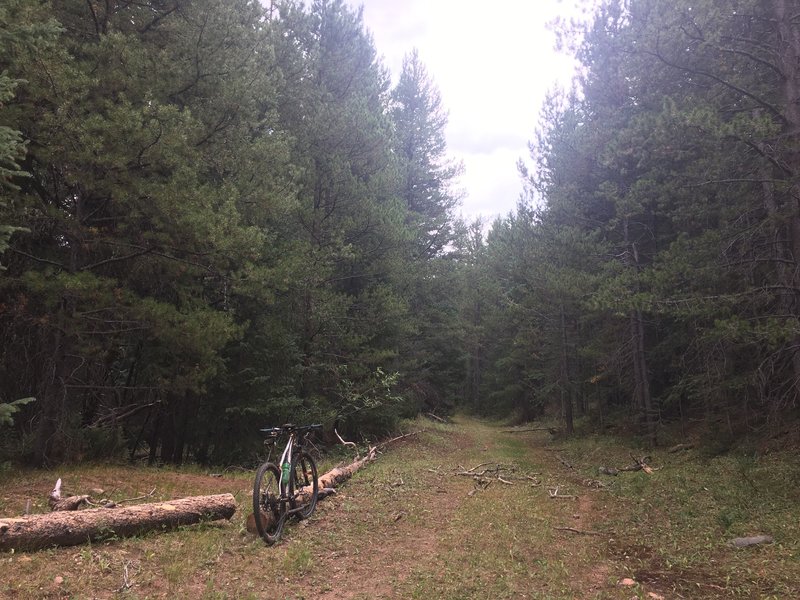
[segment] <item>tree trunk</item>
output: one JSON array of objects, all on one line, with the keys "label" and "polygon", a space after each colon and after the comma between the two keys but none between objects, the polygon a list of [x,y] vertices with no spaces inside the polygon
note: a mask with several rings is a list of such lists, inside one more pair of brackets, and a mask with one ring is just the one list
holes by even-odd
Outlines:
[{"label": "tree trunk", "polygon": [[65,378],[68,373],[64,346],[65,342],[65,319],[62,307],[58,314],[59,327],[55,331],[52,342],[52,353],[44,368],[45,378],[42,391],[38,396],[39,420],[36,427],[34,442],[34,461],[37,466],[46,466],[59,461],[63,458],[64,449],[59,436],[59,431],[63,424],[63,420],[66,409],[66,397]]},{"label": "tree trunk", "polygon": [[[795,21],[795,3],[784,0],[775,0],[773,8],[778,35],[778,63],[783,83],[783,99],[782,104],[786,121],[785,130],[789,137],[786,142],[791,150],[785,159],[794,181],[790,188],[790,246],[795,266],[791,273],[791,281],[787,284],[792,288],[798,287],[798,271],[797,266],[800,261],[800,186],[796,182],[796,177],[800,169],[800,153],[796,150],[800,120],[800,32]],[[796,399],[800,394],[800,334],[793,338],[788,350],[791,354],[791,361]],[[795,293],[793,299],[792,313],[796,318],[800,311],[800,294]],[[779,410],[783,407],[775,407]]]},{"label": "tree trunk", "polygon": [[136,535],[153,530],[169,529],[206,520],[230,519],[236,510],[236,502],[232,494],[190,497],[171,501],[113,508],[100,508],[69,512],[56,512],[13,518],[0,519],[0,551],[15,550],[36,550],[53,546],[69,546],[114,536],[122,537]]},{"label": "tree trunk", "polygon": [[561,373],[562,383],[561,387],[562,413],[565,425],[565,431],[566,435],[572,435],[574,432],[573,407],[572,388],[570,377],[566,317],[564,304],[560,306],[562,348],[561,357]]},{"label": "tree trunk", "polygon": [[651,444],[656,445],[656,432],[655,413],[653,408],[649,382],[649,377],[645,352],[644,329],[641,311],[637,310],[632,311],[630,318],[632,343],[632,355],[635,385],[634,395],[638,408],[644,415],[648,434]]}]

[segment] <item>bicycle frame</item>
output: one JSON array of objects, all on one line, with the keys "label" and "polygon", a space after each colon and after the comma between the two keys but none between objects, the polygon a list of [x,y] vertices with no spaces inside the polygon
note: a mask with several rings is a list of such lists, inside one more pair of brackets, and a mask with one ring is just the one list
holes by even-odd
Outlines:
[{"label": "bicycle frame", "polygon": [[293,425],[285,425],[280,427],[264,429],[260,431],[267,433],[276,438],[283,433],[289,433],[289,438],[283,451],[278,467],[281,471],[281,475],[279,483],[279,496],[282,503],[289,501],[290,478],[289,467],[292,462],[293,453],[295,449],[301,450],[304,444],[304,438],[313,431],[322,429],[322,425],[313,425],[297,427]]},{"label": "bicycle frame", "polygon": [[289,439],[283,452],[280,460],[279,467],[281,470],[281,477],[279,487],[281,501],[285,501],[288,500],[290,479],[291,475],[289,472],[288,465],[290,465],[292,460],[292,452],[296,443],[296,432],[292,431],[289,435]]}]

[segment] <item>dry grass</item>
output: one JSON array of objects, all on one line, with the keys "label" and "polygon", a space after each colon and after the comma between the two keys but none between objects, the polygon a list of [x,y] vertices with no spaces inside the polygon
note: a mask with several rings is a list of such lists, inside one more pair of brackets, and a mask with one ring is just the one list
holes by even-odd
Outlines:
[{"label": "dry grass", "polygon": [[[155,499],[232,491],[242,509],[230,522],[208,523],[176,531],[79,547],[0,555],[0,597],[9,598],[362,598],[564,598],[628,599],[656,592],[667,598],[798,598],[797,477],[787,486],[791,466],[777,458],[751,464],[732,459],[703,463],[685,455],[674,458],[675,463],[651,476],[629,472],[613,480],[610,491],[584,487],[585,478],[596,478],[596,465],[628,463],[628,448],[594,440],[566,444],[562,452],[577,468],[569,471],[546,446],[548,434],[509,435],[483,423],[462,418],[455,427],[426,424],[427,432],[398,444],[347,482],[337,495],[322,502],[311,520],[288,526],[283,542],[270,548],[244,531],[252,473],[233,473],[219,479],[198,471],[101,466],[78,467],[54,472],[7,472],[0,481],[0,515],[21,514],[29,497],[41,508],[56,476],[62,476],[69,491],[80,492],[98,486],[115,498],[136,496],[156,488]],[[470,467],[484,462],[513,463],[522,472],[539,472],[540,485],[520,480],[509,486],[496,481],[486,489],[472,494],[473,480],[452,475],[459,465]],[[723,544],[727,535],[752,532],[753,527],[776,535],[776,545],[734,552]],[[551,499],[546,489],[558,486],[560,493],[580,496],[575,500]],[[621,588],[617,582],[628,575],[640,582],[633,588]],[[604,535],[583,535],[554,527],[600,532]],[[740,469],[761,492],[751,490]]]}]

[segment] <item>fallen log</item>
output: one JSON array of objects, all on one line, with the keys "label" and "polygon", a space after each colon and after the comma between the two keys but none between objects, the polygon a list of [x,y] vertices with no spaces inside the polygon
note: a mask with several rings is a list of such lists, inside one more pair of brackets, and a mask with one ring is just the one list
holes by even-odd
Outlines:
[{"label": "fallen log", "polygon": [[774,542],[773,537],[768,535],[759,535],[755,536],[735,538],[729,542],[730,544],[738,548],[748,547],[749,546]]},{"label": "fallen log", "polygon": [[[334,488],[351,477],[356,471],[366,464],[375,460],[377,456],[376,448],[371,448],[366,456],[348,465],[334,468],[329,471],[318,478],[318,485],[319,489],[328,488]],[[301,491],[311,493],[310,485]]]},{"label": "fallen log", "polygon": [[552,435],[556,435],[560,432],[558,429],[551,427],[528,427],[524,428],[514,428],[504,429],[500,432],[507,433],[520,433],[542,431],[546,431]]},{"label": "fallen log", "polygon": [[232,494],[191,497],[168,501],[113,508],[99,508],[76,511],[62,511],[11,518],[0,518],[0,551],[15,550],[35,550],[55,546],[69,546],[112,537],[123,537],[141,534],[156,529],[172,529],[179,526],[192,524],[205,520],[230,519],[236,510],[236,502]]},{"label": "fallen log", "polygon": [[632,465],[617,468],[611,467],[601,466],[598,470],[600,474],[616,476],[621,472],[629,472],[642,471],[648,474],[653,474],[656,469],[648,465],[650,458],[648,455],[640,458],[630,455],[634,462]]},{"label": "fallen log", "polygon": [[452,424],[452,420],[440,417],[437,415],[431,412],[428,412],[424,413],[426,417],[437,422],[444,424]]},{"label": "fallen log", "polygon": [[606,535],[602,532],[584,530],[580,530],[572,527],[554,527],[555,530],[562,531],[566,531],[574,533],[581,535],[595,536],[599,536]]},{"label": "fallen log", "polygon": [[682,451],[689,450],[694,448],[694,443],[680,443],[674,446],[673,446],[667,450],[667,453],[676,453]]}]

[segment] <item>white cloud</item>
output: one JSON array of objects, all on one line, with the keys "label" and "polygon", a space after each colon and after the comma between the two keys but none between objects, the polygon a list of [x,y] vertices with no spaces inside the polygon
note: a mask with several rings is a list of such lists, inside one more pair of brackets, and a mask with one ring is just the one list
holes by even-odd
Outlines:
[{"label": "white cloud", "polygon": [[465,216],[505,214],[515,207],[522,187],[516,167],[517,159],[528,156],[527,141],[533,137],[541,105],[548,90],[557,82],[566,86],[572,73],[572,61],[554,51],[555,36],[546,26],[557,16],[576,14],[576,7],[559,0],[499,0],[489,3],[472,0],[364,0],[364,21],[374,36],[377,49],[395,76],[399,73],[404,55],[415,47],[441,92],[443,103],[450,115],[447,137],[451,155],[464,161],[466,172],[460,183],[467,193],[463,208]]}]

